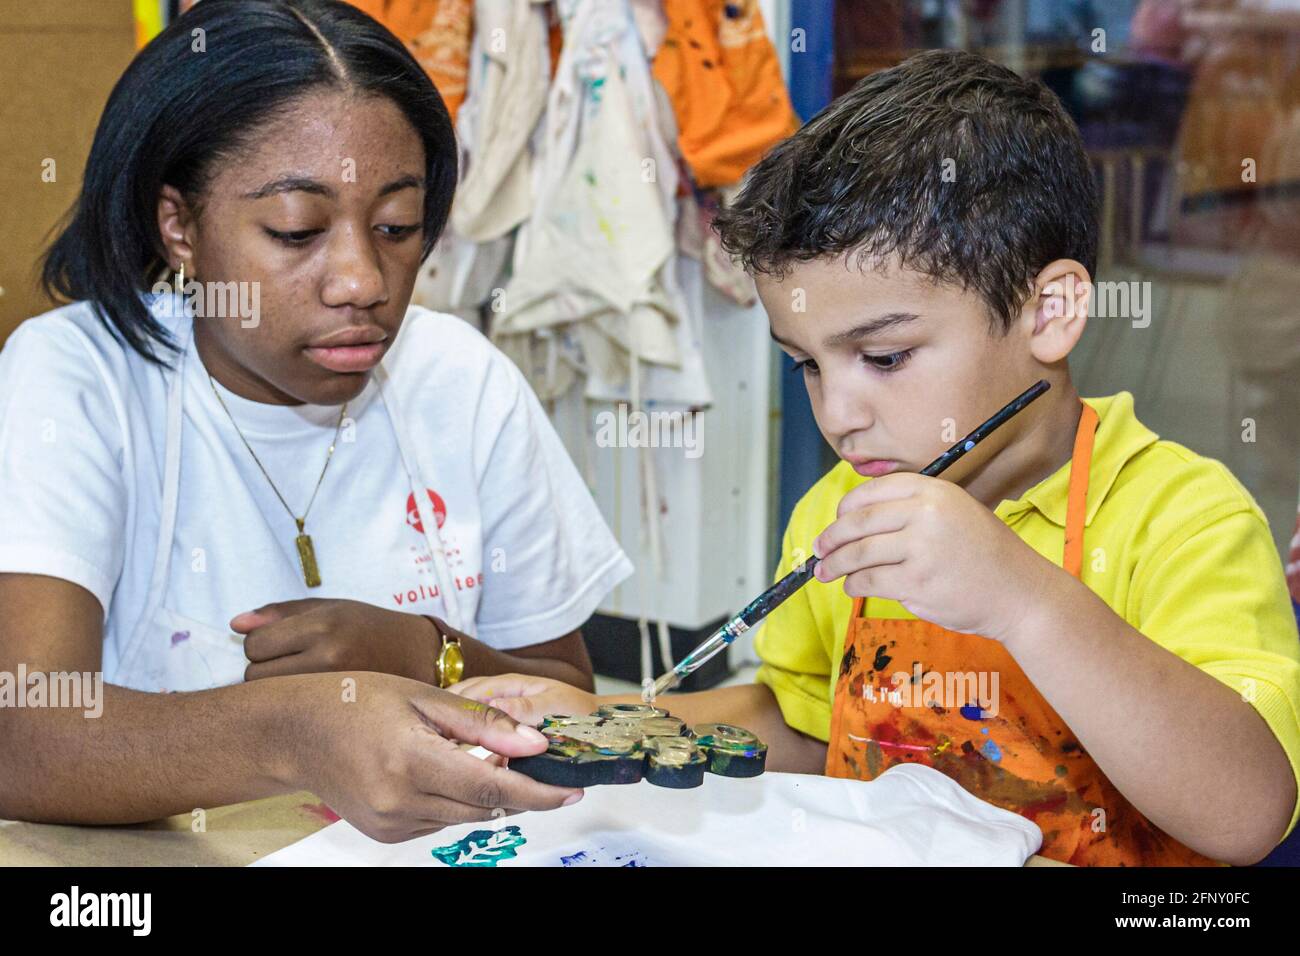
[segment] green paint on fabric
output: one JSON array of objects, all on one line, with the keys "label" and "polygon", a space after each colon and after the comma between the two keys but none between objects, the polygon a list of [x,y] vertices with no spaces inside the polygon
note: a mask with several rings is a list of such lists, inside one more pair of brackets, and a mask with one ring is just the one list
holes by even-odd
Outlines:
[{"label": "green paint on fabric", "polygon": [[451,867],[495,867],[498,862],[516,857],[518,848],[527,842],[518,826],[509,826],[496,831],[484,830],[473,831],[461,840],[446,846],[434,848],[431,853],[434,858]]}]

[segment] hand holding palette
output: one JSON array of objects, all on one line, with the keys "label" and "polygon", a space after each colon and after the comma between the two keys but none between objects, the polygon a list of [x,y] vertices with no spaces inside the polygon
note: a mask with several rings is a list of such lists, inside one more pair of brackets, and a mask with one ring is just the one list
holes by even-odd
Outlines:
[{"label": "hand holding palette", "polygon": [[699,787],[706,772],[729,777],[754,777],[764,772],[767,748],[752,732],[728,724],[699,724],[692,728],[663,710],[644,704],[607,704],[591,715],[574,717],[557,715],[546,716],[540,729],[550,743],[545,754],[510,760],[508,767],[546,784],[582,788],[599,784],[630,784],[645,780],[654,785],[678,789]]}]

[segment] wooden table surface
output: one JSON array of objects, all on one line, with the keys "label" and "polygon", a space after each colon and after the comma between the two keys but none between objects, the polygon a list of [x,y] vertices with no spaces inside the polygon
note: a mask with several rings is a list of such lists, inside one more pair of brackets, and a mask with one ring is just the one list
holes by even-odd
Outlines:
[{"label": "wooden table surface", "polygon": [[[191,814],[181,814],[146,824],[98,827],[53,825],[0,820],[0,866],[245,866],[313,833],[338,818],[311,793],[302,792],[206,810],[203,832],[196,832]],[[1059,866],[1064,864],[1035,855],[1026,863],[1030,866]]]},{"label": "wooden table surface", "polygon": [[196,832],[192,814],[180,814],[149,823],[121,826],[70,826],[0,821],[0,866],[244,866],[311,834],[338,818],[311,793],[300,792],[206,810],[202,832]]}]

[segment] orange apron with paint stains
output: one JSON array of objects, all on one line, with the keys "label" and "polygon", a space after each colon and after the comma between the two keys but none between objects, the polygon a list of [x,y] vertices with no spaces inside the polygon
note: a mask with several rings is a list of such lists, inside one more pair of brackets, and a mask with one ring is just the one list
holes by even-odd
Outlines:
[{"label": "orange apron with paint stains", "polygon": [[[979,798],[1029,818],[1043,830],[1042,855],[1078,865],[1215,865],[1149,823],[1115,788],[1000,642],[918,620],[876,619],[863,616],[863,598],[854,599],[834,700],[825,774],[869,780],[899,763],[920,763],[943,772]],[[1077,578],[1081,572],[1089,470],[1098,418],[1094,409],[1084,403],[1071,464],[1062,566]],[[898,684],[893,676],[901,671],[907,676]]]}]

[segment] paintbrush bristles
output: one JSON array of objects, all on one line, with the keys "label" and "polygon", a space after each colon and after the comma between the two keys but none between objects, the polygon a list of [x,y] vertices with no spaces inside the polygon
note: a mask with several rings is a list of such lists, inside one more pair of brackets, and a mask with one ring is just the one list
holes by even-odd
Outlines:
[{"label": "paintbrush bristles", "polygon": [[680,683],[680,677],[675,670],[662,674],[657,680],[642,689],[642,701],[651,705],[658,696],[676,688]]}]

